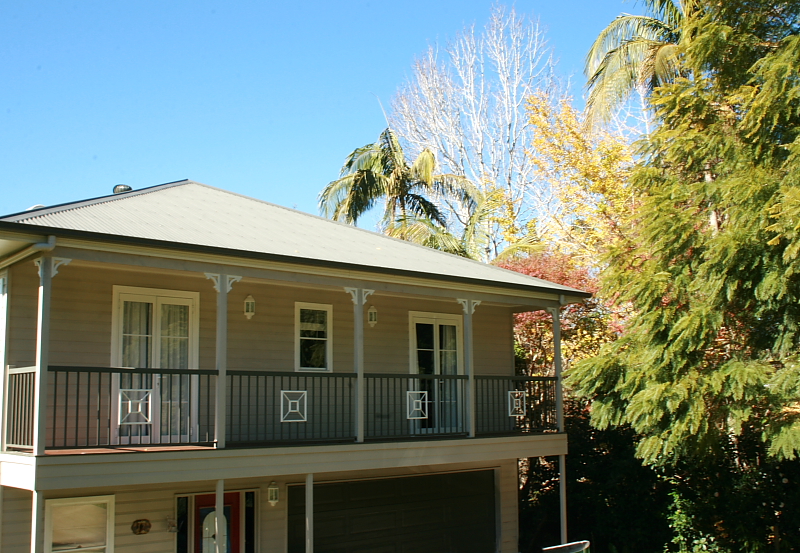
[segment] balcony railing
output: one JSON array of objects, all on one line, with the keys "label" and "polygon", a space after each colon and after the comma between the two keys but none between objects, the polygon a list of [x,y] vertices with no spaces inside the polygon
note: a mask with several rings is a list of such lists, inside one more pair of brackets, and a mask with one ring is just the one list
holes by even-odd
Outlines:
[{"label": "balcony railing", "polygon": [[87,448],[126,445],[212,444],[215,440],[214,429],[215,395],[217,372],[205,370],[136,369],[57,367],[50,366],[49,370],[47,438],[46,448]]},{"label": "balcony railing", "polygon": [[11,368],[8,372],[7,406],[6,429],[6,446],[11,449],[29,449],[33,447],[34,431],[33,425],[34,419],[35,375],[36,367],[27,367],[23,368]]},{"label": "balcony railing", "polygon": [[290,442],[339,441],[351,441],[355,438],[354,399],[356,375],[352,373],[292,373],[257,371],[227,371],[227,441],[232,445]]},{"label": "balcony railing", "polygon": [[556,389],[557,377],[492,376],[476,375],[476,434],[483,435],[518,433],[539,433],[557,430],[556,399]]},{"label": "balcony railing", "polygon": [[[227,371],[226,383],[227,405],[223,420],[216,420],[217,371],[67,367],[48,367],[45,448],[74,449],[148,445],[215,444],[215,424],[224,423],[227,445],[239,447],[318,442],[352,442],[356,438],[358,378],[352,373],[308,373],[256,371]],[[499,435],[556,431],[556,377],[475,376],[473,397],[470,403],[470,380],[466,375],[364,374],[364,436],[366,440],[424,439],[430,437],[465,436],[469,434],[471,404],[475,410],[475,435]],[[7,394],[6,443],[10,449],[30,450],[34,445],[35,368],[9,369]]]},{"label": "balcony railing", "polygon": [[469,377],[462,375],[382,374],[365,374],[365,437],[376,439],[407,438],[464,434],[468,433],[467,422],[466,387]]}]

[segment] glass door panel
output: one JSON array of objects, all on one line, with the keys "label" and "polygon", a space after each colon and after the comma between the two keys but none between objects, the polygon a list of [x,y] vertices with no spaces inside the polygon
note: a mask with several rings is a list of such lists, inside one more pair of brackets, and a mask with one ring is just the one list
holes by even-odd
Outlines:
[{"label": "glass door panel", "polygon": [[[158,369],[189,369],[190,335],[190,313],[191,301],[179,298],[167,298],[159,297],[156,302],[158,315],[156,323],[158,335]],[[158,376],[158,392],[160,403],[160,429],[162,442],[187,442],[191,433],[190,424],[190,401],[193,383],[189,375],[173,375]]]},{"label": "glass door panel", "polygon": [[[457,375],[462,372],[460,346],[460,320],[455,316],[438,316],[433,315],[412,317],[415,358],[415,365],[414,369],[417,374],[434,375]],[[453,379],[420,379],[416,385],[415,390],[427,392],[427,418],[416,421],[416,431],[422,433],[445,433],[461,431],[459,413],[461,408],[462,390],[461,381]]]}]

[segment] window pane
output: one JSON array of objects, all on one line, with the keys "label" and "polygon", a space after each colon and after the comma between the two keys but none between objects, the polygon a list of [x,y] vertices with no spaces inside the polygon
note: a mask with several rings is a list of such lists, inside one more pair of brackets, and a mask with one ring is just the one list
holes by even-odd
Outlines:
[{"label": "window pane", "polygon": [[300,339],[300,366],[304,368],[316,368],[323,369],[327,368],[326,357],[326,350],[327,340]]},{"label": "window pane", "polygon": [[140,368],[150,368],[152,304],[145,302],[137,302],[125,301],[123,305],[122,344],[122,366]]},{"label": "window pane", "polygon": [[434,362],[434,352],[430,350],[418,350],[417,354],[418,356],[418,370],[419,374],[434,374],[435,369]]},{"label": "window pane", "polygon": [[183,337],[188,338],[189,334],[189,305],[177,305],[161,304],[161,332],[162,336],[177,337]]},{"label": "window pane", "polygon": [[453,351],[440,351],[440,373],[446,375],[453,375],[457,374],[457,353]]},{"label": "window pane", "polygon": [[440,325],[440,349],[444,350],[455,351],[457,350],[457,337],[456,326],[452,325]]},{"label": "window pane", "polygon": [[323,339],[327,338],[327,311],[322,310],[300,309],[300,337],[310,337]]},{"label": "window pane", "polygon": [[162,304],[160,312],[161,318],[160,368],[175,369],[188,369],[189,345],[189,305],[176,305]]},{"label": "window pane", "polygon": [[79,548],[102,547],[106,544],[107,516],[107,504],[102,502],[97,504],[69,505],[55,505],[52,509],[52,547],[53,551]]},{"label": "window pane", "polygon": [[416,327],[417,349],[426,349],[433,350],[434,346],[434,325],[425,323],[417,323]]}]

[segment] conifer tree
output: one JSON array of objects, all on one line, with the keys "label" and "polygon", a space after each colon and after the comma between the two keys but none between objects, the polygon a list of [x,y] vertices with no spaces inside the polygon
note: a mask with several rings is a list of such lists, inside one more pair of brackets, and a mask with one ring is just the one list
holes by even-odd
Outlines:
[{"label": "conifer tree", "polygon": [[569,380],[575,390],[593,399],[592,416],[599,428],[628,423],[642,436],[637,452],[648,464],[668,464],[730,450],[745,431],[762,436],[772,457],[791,460],[800,454],[800,232],[800,73],[800,2],[765,0],[696,1],[683,23],[682,46],[685,77],[655,90],[652,100],[659,125],[641,145],[641,161],[632,176],[632,185],[643,201],[632,222],[639,241],[633,248],[623,244],[612,250],[604,276],[606,294],[632,306],[636,314],[620,339],[574,369]]}]

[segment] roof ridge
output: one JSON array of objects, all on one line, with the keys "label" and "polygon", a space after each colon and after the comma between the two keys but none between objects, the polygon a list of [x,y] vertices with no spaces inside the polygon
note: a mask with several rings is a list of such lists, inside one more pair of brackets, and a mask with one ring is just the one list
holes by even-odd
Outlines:
[{"label": "roof ridge", "polygon": [[35,218],[40,216],[69,211],[92,205],[96,205],[120,200],[136,196],[147,194],[174,187],[192,183],[195,182],[188,179],[170,182],[139,189],[120,193],[101,196],[84,200],[63,203],[14,213],[6,215],[0,216],[0,221],[18,222],[22,220]]}]

